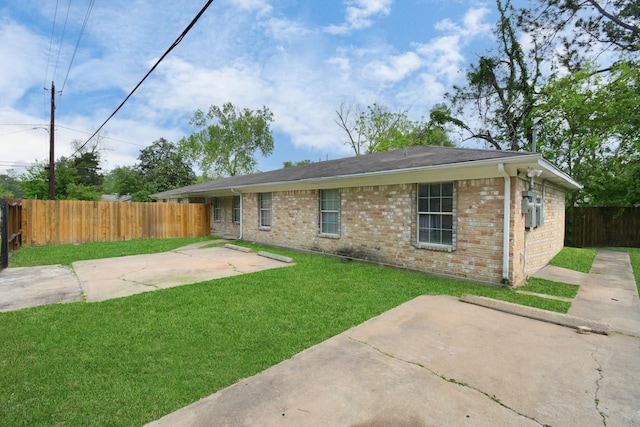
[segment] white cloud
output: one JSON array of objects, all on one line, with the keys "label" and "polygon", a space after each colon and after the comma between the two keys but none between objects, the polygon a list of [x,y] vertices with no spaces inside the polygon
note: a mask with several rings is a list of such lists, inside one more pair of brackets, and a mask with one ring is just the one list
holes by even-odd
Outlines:
[{"label": "white cloud", "polygon": [[359,30],[370,27],[373,23],[373,19],[379,15],[388,15],[391,11],[391,5],[394,0],[350,0],[346,2],[347,6],[345,10],[345,22],[338,25],[331,25],[325,28],[325,31],[331,34],[346,34],[353,30]]},{"label": "white cloud", "polygon": [[471,37],[490,32],[492,25],[483,21],[490,12],[489,8],[483,7],[472,8],[467,11],[463,17],[462,25],[457,24],[448,18],[442,20],[435,25],[435,29],[444,32],[454,33],[464,37]]},{"label": "white cloud", "polygon": [[421,58],[414,52],[408,52],[391,57],[387,62],[375,62],[370,64],[370,74],[376,79],[386,82],[397,82],[402,80],[420,68],[423,64]]},{"label": "white cloud", "polygon": [[21,99],[28,90],[36,86],[41,90],[43,84],[50,85],[50,82],[44,82],[44,71],[46,67],[46,61],[42,54],[45,50],[46,41],[30,32],[26,28],[11,21],[0,20],[0,56],[4,62],[0,77],[0,105],[10,106]]},{"label": "white cloud", "polygon": [[[406,35],[402,43],[395,43],[384,35],[395,31],[404,31],[402,16],[392,16],[392,0],[344,0],[343,24],[330,28],[313,13],[314,7],[284,7],[266,0],[227,0],[213,5],[179,46],[161,64],[104,129],[108,136],[105,169],[135,163],[140,149],[161,137],[175,142],[192,131],[188,123],[195,110],[232,101],[238,107],[255,109],[266,105],[274,114],[273,128],[279,148],[292,158],[302,156],[334,158],[351,154],[342,143],[344,138],[334,121],[337,107],[345,100],[362,105],[380,102],[392,108],[409,108],[416,119],[442,98],[448,87],[459,78],[465,65],[464,48],[491,31],[484,21],[488,9],[481,7],[473,8],[457,21],[445,19],[437,23],[438,33],[433,34],[434,22],[425,23],[424,31]],[[58,110],[60,125],[92,133],[122,100],[200,8],[187,2],[152,4],[114,0],[96,7],[86,35],[87,45],[81,44]],[[0,109],[0,122],[39,123],[43,118],[35,118],[43,109],[42,77],[46,58],[34,56],[33,52],[46,52],[49,36],[38,36],[36,27],[28,29],[9,20],[0,29],[0,57],[11,58],[11,67],[0,68]],[[43,159],[49,155],[45,131],[25,131],[0,140],[0,150],[6,154],[5,147],[25,147],[15,159]],[[89,135],[60,128],[57,134],[60,155],[70,155],[69,142]],[[375,24],[381,26],[381,33],[353,31],[369,27]],[[327,32],[342,32],[350,37],[331,37]],[[27,112],[23,107],[18,117],[18,104],[29,105]],[[14,131],[0,126],[0,134]],[[270,166],[280,167],[281,161]]]},{"label": "white cloud", "polygon": [[281,41],[295,42],[304,37],[311,35],[313,32],[300,23],[292,20],[280,18],[270,18],[264,24],[271,36],[275,39]]},{"label": "white cloud", "polygon": [[273,8],[268,0],[227,0],[230,4],[242,10],[253,11],[257,11],[262,14],[270,13]]}]

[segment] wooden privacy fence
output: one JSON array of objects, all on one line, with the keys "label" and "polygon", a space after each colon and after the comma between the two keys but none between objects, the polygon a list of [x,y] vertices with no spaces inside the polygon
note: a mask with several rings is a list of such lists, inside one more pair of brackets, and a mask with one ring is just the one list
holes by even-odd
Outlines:
[{"label": "wooden privacy fence", "polygon": [[640,247],[640,207],[587,207],[583,208],[567,208],[566,214],[565,245],[576,247],[594,247],[605,246],[628,247]]},{"label": "wooden privacy fence", "polygon": [[202,204],[153,203],[98,202],[65,200],[56,201],[39,200],[22,200],[22,243],[26,246],[52,245],[141,239],[206,236],[210,234],[210,205]]}]

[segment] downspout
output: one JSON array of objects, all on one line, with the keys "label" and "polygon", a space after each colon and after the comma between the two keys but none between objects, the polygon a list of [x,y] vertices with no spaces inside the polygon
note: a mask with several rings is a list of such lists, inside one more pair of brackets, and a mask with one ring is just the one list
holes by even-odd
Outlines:
[{"label": "downspout", "polygon": [[242,240],[243,236],[243,200],[242,193],[238,192],[233,188],[231,188],[231,192],[235,194],[238,194],[240,198],[240,232],[238,238],[238,240]]},{"label": "downspout", "polygon": [[504,214],[503,235],[503,250],[502,279],[501,283],[508,286],[511,285],[509,278],[509,250],[510,228],[510,215],[511,217],[510,206],[511,200],[510,193],[511,179],[507,172],[505,171],[503,162],[498,164],[498,169],[504,178],[505,182],[504,193],[504,205],[503,210]]}]

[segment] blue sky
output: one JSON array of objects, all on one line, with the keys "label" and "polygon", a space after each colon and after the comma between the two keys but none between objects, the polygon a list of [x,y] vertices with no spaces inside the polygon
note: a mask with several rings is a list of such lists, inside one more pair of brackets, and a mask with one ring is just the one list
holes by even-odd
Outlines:
[{"label": "blue sky", "polygon": [[[192,132],[188,122],[195,110],[232,101],[237,107],[256,109],[266,105],[273,113],[274,155],[259,160],[259,170],[279,169],[284,161],[331,159],[352,155],[336,122],[336,111],[343,101],[364,107],[378,101],[392,109],[407,109],[414,120],[425,116],[453,85],[463,83],[466,69],[484,50],[491,39],[497,15],[494,3],[462,0],[216,0],[178,47],[173,50],[103,130],[103,170],[134,164],[141,149],[162,137],[175,143]],[[56,130],[56,157],[72,154],[71,140],[85,140],[102,124],[199,11],[206,1],[166,0],[123,0],[97,1],[91,9],[71,67],[72,58],[91,0],[59,0],[54,28],[55,1],[36,0],[0,0],[0,122],[0,174],[10,167],[21,173],[24,165],[48,159],[49,94],[46,90],[54,80],[57,89]]]}]

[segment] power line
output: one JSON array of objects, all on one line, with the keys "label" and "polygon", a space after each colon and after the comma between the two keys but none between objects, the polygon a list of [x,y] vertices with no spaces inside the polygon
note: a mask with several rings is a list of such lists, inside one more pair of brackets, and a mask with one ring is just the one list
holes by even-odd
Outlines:
[{"label": "power line", "polygon": [[[47,83],[47,81],[49,66],[51,62],[51,53],[55,29],[55,25],[57,18],[58,4],[58,0],[56,0],[56,4],[54,14],[51,32],[49,51],[47,57],[47,62],[43,86],[44,88]],[[43,95],[43,113],[46,108],[46,103],[47,97]]]},{"label": "power line", "polygon": [[67,80],[79,46],[82,37],[84,32],[95,2],[95,0],[91,0],[85,15],[84,21],[79,34],[74,51],[73,52],[72,57],[63,82],[60,92],[61,94],[63,91]]},{"label": "power line", "polygon": [[162,61],[183,39],[204,13],[214,0],[208,0],[207,2],[196,16],[180,35],[154,65],[114,111],[100,126],[86,142],[81,146],[71,155],[72,157],[84,148],[89,142],[123,106],[146,79],[157,67]]},{"label": "power line", "polygon": [[71,7],[71,0],[69,0],[69,2],[67,12],[64,23],[59,46],[58,53],[54,69],[52,81],[55,81],[55,77],[58,67],[60,56],[65,35]]},{"label": "power line", "polygon": [[[145,145],[131,142],[115,138],[108,136],[104,136],[104,139],[109,139],[115,141],[121,142],[127,144],[141,147],[145,147]],[[67,127],[60,125],[56,125],[56,127],[73,131],[77,132],[91,135],[91,132],[84,131]]]},{"label": "power line", "polygon": [[[50,130],[48,128],[49,125],[44,123],[29,123],[31,124],[23,123],[19,124],[7,123],[0,123],[0,126],[13,126],[28,127],[28,129],[19,130],[3,134],[0,134],[0,136],[4,136],[16,133],[24,132],[36,129]],[[104,136],[104,139],[107,139],[131,145],[141,147],[145,147],[145,145],[132,142],[116,138],[109,136]],[[72,131],[89,135],[91,135],[91,132],[81,130],[64,126],[56,123],[55,127]]]}]

